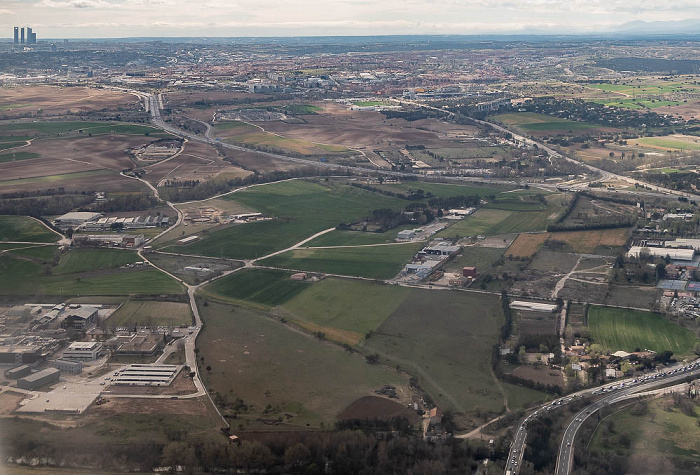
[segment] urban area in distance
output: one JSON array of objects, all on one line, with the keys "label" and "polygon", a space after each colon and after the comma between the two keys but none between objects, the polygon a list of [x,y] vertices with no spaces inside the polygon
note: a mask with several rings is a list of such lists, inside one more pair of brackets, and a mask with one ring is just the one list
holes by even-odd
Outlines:
[{"label": "urban area in distance", "polygon": [[226,38],[49,39],[38,23],[5,27],[0,44],[0,474],[17,475],[145,473],[590,475],[599,474],[687,474],[700,472],[700,37],[691,35],[469,36],[346,36]]}]

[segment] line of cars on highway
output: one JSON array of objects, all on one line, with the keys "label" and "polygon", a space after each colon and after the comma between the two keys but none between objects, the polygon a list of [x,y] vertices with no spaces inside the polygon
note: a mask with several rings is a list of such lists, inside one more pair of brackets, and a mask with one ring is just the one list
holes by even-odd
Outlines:
[{"label": "line of cars on highway", "polygon": [[[564,397],[558,399],[540,407],[524,419],[519,427],[511,450],[506,465],[506,474],[517,473],[518,463],[522,456],[522,452],[525,446],[525,427],[531,420],[537,417],[541,414],[566,404],[576,399],[591,395],[597,395],[610,393],[622,389],[630,389],[631,387],[656,380],[657,381],[672,376],[678,376],[684,373],[691,372],[696,369],[700,368],[700,358],[689,364],[627,380],[593,390],[588,390]],[[575,420],[577,422],[583,422],[582,412]],[[589,408],[585,410],[585,414],[590,414],[592,410]],[[568,441],[567,447],[571,446],[571,441]]]}]

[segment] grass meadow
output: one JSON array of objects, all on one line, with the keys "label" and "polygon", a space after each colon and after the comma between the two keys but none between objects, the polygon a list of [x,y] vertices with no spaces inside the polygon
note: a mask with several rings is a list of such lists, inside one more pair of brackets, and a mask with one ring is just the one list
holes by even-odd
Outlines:
[{"label": "grass meadow", "polygon": [[22,216],[12,216],[2,215],[0,218],[0,241],[22,241],[48,243],[57,241],[60,236],[33,218]]},{"label": "grass meadow", "polygon": [[612,351],[622,350],[631,352],[638,348],[643,350],[647,349],[659,352],[669,350],[679,356],[689,354],[698,340],[692,331],[679,326],[654,313],[632,310],[598,306],[590,306],[588,314],[588,324],[592,337],[595,342]]}]

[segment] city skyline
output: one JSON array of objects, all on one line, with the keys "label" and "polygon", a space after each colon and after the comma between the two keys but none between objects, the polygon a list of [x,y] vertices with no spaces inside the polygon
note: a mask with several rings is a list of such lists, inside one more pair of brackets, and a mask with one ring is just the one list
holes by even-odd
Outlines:
[{"label": "city skyline", "polygon": [[700,3],[686,0],[643,0],[634,4],[622,1],[584,0],[527,0],[515,2],[511,0],[429,0],[389,1],[379,4],[365,0],[348,0],[262,1],[240,0],[234,4],[221,0],[206,0],[193,9],[190,3],[183,0],[9,0],[0,7],[0,26],[9,30],[16,24],[32,24],[41,29],[45,38],[70,38],[200,36],[216,37],[257,36],[391,35],[402,34],[580,34],[615,31],[632,22],[679,22],[700,19]]}]

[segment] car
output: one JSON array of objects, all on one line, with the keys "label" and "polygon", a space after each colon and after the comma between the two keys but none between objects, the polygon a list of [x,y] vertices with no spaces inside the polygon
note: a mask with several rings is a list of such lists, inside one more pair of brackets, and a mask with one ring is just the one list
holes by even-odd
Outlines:
[{"label": "car", "polygon": [[569,441],[567,444],[567,447],[571,446],[571,444]]}]

